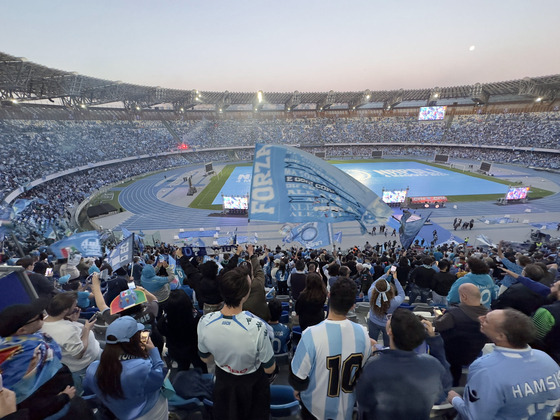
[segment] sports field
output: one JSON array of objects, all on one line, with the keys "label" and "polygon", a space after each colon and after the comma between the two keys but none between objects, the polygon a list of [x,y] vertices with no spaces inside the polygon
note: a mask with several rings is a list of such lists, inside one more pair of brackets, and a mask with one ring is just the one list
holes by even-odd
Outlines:
[{"label": "sports field", "polygon": [[[501,180],[496,180],[482,175],[474,176],[458,171],[446,169],[438,165],[431,165],[415,161],[360,161],[356,162],[334,163],[334,165],[366,186],[381,197],[383,190],[403,190],[409,188],[408,196],[448,196],[452,202],[454,197],[469,198],[474,201],[482,195],[484,199],[496,199],[504,195],[508,189],[508,185]],[[227,178],[223,177],[223,183],[215,195],[211,193],[212,205],[222,205],[222,195],[234,195],[241,196],[249,194],[251,182],[252,166],[237,166],[232,169],[231,173]]]}]

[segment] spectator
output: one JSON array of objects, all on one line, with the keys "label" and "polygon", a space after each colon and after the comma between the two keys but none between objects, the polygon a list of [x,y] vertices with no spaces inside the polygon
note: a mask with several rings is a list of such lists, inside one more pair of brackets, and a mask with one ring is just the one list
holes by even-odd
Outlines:
[{"label": "spectator", "polygon": [[480,291],[473,283],[464,283],[459,287],[460,305],[450,307],[443,315],[436,318],[433,323],[435,328],[441,335],[444,342],[446,358],[450,365],[450,371],[453,378],[453,386],[458,386],[461,378],[463,366],[468,366],[478,357],[487,340],[485,336],[480,331],[480,325],[479,318],[487,314],[488,309],[481,304],[481,298]]},{"label": "spectator", "polygon": [[[301,403],[303,419],[328,419],[341,420],[351,418],[355,400],[354,387],[357,376],[371,353],[371,343],[362,327],[346,319],[347,312],[355,305],[356,284],[348,278],[339,278],[331,287],[329,305],[330,309],[327,320],[304,331],[291,364],[290,384],[294,387],[296,397]],[[340,380],[333,380],[334,376]]]},{"label": "spectator", "polygon": [[165,378],[165,373],[160,355],[148,335],[145,340],[141,338],[141,333],[144,329],[143,324],[138,323],[132,317],[122,316],[109,325],[106,331],[106,345],[100,360],[93,363],[87,370],[84,385],[87,389],[91,389],[107,408],[119,418],[149,420],[168,420],[168,405],[167,400],[160,391]]},{"label": "spectator", "polygon": [[470,257],[467,261],[468,269],[471,271],[459,279],[453,284],[448,294],[447,299],[449,304],[456,304],[460,303],[458,289],[461,284],[468,283],[473,283],[481,290],[481,302],[485,307],[489,308],[492,301],[496,299],[497,293],[497,287],[489,274],[489,267],[484,261],[475,257]]},{"label": "spectator", "polygon": [[282,314],[282,304],[278,299],[274,298],[268,302],[270,314],[270,319],[269,324],[274,331],[274,337],[272,341],[273,348],[275,355],[282,354],[286,354],[288,351],[288,346],[291,335],[291,331],[289,327],[279,322]]},{"label": "spectator", "polygon": [[62,361],[70,370],[74,379],[74,385],[79,396],[83,392],[82,384],[86,370],[92,362],[98,359],[101,353],[100,343],[95,339],[92,329],[96,319],[87,321],[83,324],[77,322],[81,310],[77,305],[77,294],[74,292],[67,292],[56,295],[50,302],[47,308],[48,315],[40,331],[46,333],[54,339],[62,349]]},{"label": "spectator", "polygon": [[[70,402],[76,398],[72,375],[69,369],[60,362],[61,356],[60,348],[54,340],[39,332],[43,324],[43,313],[48,301],[44,299],[40,299],[28,304],[19,304],[6,307],[0,314],[0,348],[1,353],[11,352],[12,357],[5,357],[0,364],[4,386],[16,392],[18,410],[28,410],[29,418],[38,420],[59,412]],[[77,404],[69,404],[69,415],[85,419],[91,417],[85,412],[79,412]],[[15,347],[18,352],[12,352]]]},{"label": "spectator", "polygon": [[[199,354],[204,362],[209,363],[213,358],[216,363],[213,414],[216,419],[256,419],[268,418],[270,411],[270,391],[268,379],[265,373],[272,374],[276,367],[273,350],[265,324],[242,311],[243,304],[248,298],[251,292],[252,270],[247,266],[240,266],[229,271],[222,276],[219,285],[225,305],[220,312],[212,312],[203,316],[198,324]],[[221,318],[222,322],[215,322]]]},{"label": "spectator", "polygon": [[[356,390],[359,411],[362,419],[402,419],[429,420],[432,406],[443,399],[442,395],[448,391],[451,385],[441,337],[435,333],[431,323],[425,320],[421,320],[409,310],[400,308],[395,311],[387,322],[386,329],[389,336],[389,348],[376,353],[365,366],[358,382]],[[414,350],[425,341],[430,345],[430,354],[417,354]]]},{"label": "spectator", "polygon": [[377,341],[380,333],[382,332],[383,342],[386,346],[389,342],[389,337],[386,330],[386,325],[388,318],[404,301],[405,293],[397,277],[396,271],[394,271],[392,280],[388,279],[389,273],[382,276],[372,284],[368,292],[368,297],[370,304],[370,309],[368,315],[368,330],[370,339]]},{"label": "spectator", "polygon": [[310,326],[315,325],[324,320],[324,307],[327,296],[327,292],[326,287],[321,277],[318,273],[307,273],[306,283],[306,287],[301,293],[295,305],[295,311],[299,318],[299,323],[302,332]]},{"label": "spectator", "polygon": [[460,419],[521,419],[530,417],[536,419],[549,419],[555,413],[557,403],[560,398],[560,388],[557,384],[557,378],[560,373],[558,365],[544,352],[533,349],[527,345],[535,338],[535,329],[530,318],[518,311],[511,309],[490,311],[486,316],[481,317],[481,330],[496,346],[492,353],[475,361],[471,364],[463,398],[453,390],[449,392],[448,399],[458,411]]},{"label": "spectator", "polygon": [[166,345],[168,349],[170,358],[178,363],[178,371],[188,370],[191,364],[195,367],[202,369],[206,374],[207,370],[206,364],[201,361],[198,352],[197,326],[200,316],[194,308],[192,302],[183,289],[178,289],[170,292],[166,311],[162,317],[158,321],[158,329],[166,338]]}]

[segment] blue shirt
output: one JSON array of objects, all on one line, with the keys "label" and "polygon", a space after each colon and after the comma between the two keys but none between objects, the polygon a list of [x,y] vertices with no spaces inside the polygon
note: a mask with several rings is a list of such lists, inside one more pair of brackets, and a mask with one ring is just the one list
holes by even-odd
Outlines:
[{"label": "blue shirt", "polygon": [[95,375],[99,365],[98,361],[92,363],[87,369],[84,384],[84,388],[92,390],[105,406],[107,406],[119,420],[131,420],[143,415],[153,408],[159,397],[161,388],[164,382],[166,374],[163,368],[163,362],[156,347],[150,351],[148,359],[136,358],[122,361],[122,370],[120,378],[125,399],[117,399],[102,393],[98,386]]},{"label": "blue shirt", "polygon": [[468,378],[464,393],[463,398],[455,397],[452,402],[460,415],[460,419],[477,419],[514,420],[518,419],[539,420],[551,419],[556,410],[556,406],[560,403],[560,368],[551,357],[541,351],[532,349],[528,345],[526,349],[513,349],[498,347],[491,353],[476,360],[470,365]]},{"label": "blue shirt", "polygon": [[272,327],[274,334],[272,341],[272,344],[275,355],[280,354],[287,353],[288,349],[287,347],[290,337],[290,332],[291,334],[290,328],[283,324],[280,323],[276,324],[268,324]]}]

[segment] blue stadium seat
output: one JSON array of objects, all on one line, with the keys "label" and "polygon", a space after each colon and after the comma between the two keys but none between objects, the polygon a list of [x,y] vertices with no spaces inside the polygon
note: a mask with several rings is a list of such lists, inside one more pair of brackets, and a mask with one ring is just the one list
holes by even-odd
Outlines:
[{"label": "blue stadium seat", "polygon": [[299,403],[294,396],[294,391],[291,386],[283,385],[270,385],[271,399],[271,405],[270,403],[271,415],[274,418],[280,418],[294,416],[298,414],[299,410]]}]

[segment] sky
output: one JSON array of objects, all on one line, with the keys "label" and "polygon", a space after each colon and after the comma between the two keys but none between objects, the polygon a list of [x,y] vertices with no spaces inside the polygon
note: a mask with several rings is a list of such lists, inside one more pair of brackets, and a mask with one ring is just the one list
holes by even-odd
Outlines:
[{"label": "sky", "polygon": [[472,0],[466,1],[374,0],[100,0],[81,2],[66,0],[0,0],[2,23],[0,51],[43,65],[94,77],[143,85],[206,91],[250,92],[261,90],[268,92],[308,92],[413,89],[466,85],[560,74],[560,0]]}]

